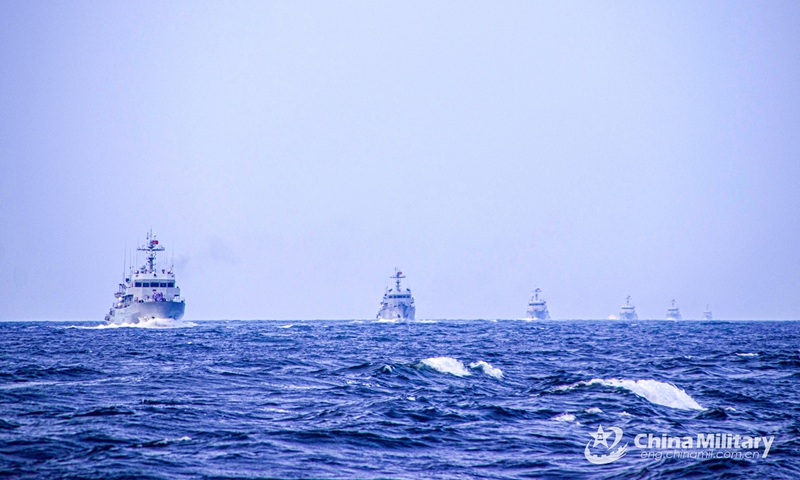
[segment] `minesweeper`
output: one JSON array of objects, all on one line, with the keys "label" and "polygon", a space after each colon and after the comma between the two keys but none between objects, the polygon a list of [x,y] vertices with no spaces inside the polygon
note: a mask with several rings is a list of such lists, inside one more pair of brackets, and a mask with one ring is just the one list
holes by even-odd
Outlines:
[{"label": "minesweeper", "polygon": [[401,271],[396,268],[395,275],[389,278],[395,280],[395,288],[387,288],[381,303],[379,312],[376,317],[379,320],[393,320],[398,321],[415,319],[415,307],[413,297],[409,288],[401,289],[401,279],[406,278]]},{"label": "minesweeper", "polygon": [[534,295],[530,299],[527,310],[527,319],[546,320],[551,318],[545,300],[539,298],[539,296],[541,289],[537,287],[534,291]]},{"label": "minesweeper", "polygon": [[682,318],[679,309],[675,304],[675,300],[673,299],[671,303],[671,307],[669,307],[667,311],[666,318],[668,320],[681,320]]},{"label": "minesweeper", "polygon": [[619,314],[619,319],[626,320],[638,320],[638,316],[635,310],[635,306],[630,303],[631,298],[630,294],[626,299],[626,303],[621,306]]},{"label": "minesweeper", "polygon": [[172,269],[167,270],[163,268],[159,271],[156,265],[156,253],[166,250],[159,243],[151,231],[147,236],[147,243],[136,250],[145,252],[147,263],[134,271],[132,266],[129,274],[119,286],[118,291],[114,294],[115,301],[105,319],[109,324],[137,324],[145,321],[157,319],[171,319],[178,320],[184,315],[185,307],[185,301],[180,294],[180,288],[176,286],[175,276]]}]

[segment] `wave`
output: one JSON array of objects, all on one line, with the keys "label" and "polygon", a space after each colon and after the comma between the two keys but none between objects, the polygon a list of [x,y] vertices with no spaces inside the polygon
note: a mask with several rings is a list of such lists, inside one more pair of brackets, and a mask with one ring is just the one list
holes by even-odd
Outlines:
[{"label": "wave", "polygon": [[154,441],[141,444],[140,447],[160,447],[167,446],[173,443],[191,441],[191,437],[187,436],[185,436],[178,438],[165,438],[161,440]]},{"label": "wave", "polygon": [[568,413],[564,413],[560,415],[553,418],[553,420],[558,421],[568,422],[572,422],[575,420],[575,416],[572,414]]},{"label": "wave", "polygon": [[447,373],[461,377],[472,375],[462,362],[450,357],[431,357],[433,358],[422,359],[421,364],[428,367],[443,373]]},{"label": "wave", "polygon": [[198,325],[197,323],[189,321],[170,319],[149,319],[135,323],[113,324],[103,324],[92,326],[70,326],[66,328],[98,330],[121,328],[133,328],[156,329],[187,328],[194,327]]},{"label": "wave", "polygon": [[578,386],[598,385],[625,389],[635,394],[644,398],[652,403],[676,409],[693,410],[706,410],[700,405],[689,395],[683,390],[671,384],[651,379],[643,380],[615,379],[593,379],[587,382],[580,382],[561,389],[571,389]]},{"label": "wave", "polygon": [[481,369],[484,373],[497,379],[501,381],[504,377],[502,370],[493,366],[487,362],[481,360],[481,361],[471,363],[469,366],[473,369]]},{"label": "wave", "polygon": [[760,355],[757,353],[736,353],[737,356],[746,357],[755,357]]}]

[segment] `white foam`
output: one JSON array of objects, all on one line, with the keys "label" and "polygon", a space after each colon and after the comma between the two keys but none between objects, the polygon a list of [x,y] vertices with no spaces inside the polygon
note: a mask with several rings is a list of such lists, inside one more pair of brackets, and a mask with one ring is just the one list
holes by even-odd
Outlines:
[{"label": "white foam", "polygon": [[284,329],[293,327],[292,323],[287,325],[280,326],[277,328],[284,328]]},{"label": "white foam", "polygon": [[594,379],[588,382],[580,382],[586,385],[598,384],[606,386],[623,388],[632,392],[644,398],[653,403],[672,408],[688,410],[705,410],[696,401],[683,390],[671,384],[657,381],[652,379],[644,380],[610,379]]},{"label": "white foam", "polygon": [[553,420],[558,421],[567,422],[571,422],[575,420],[575,416],[569,413],[565,413],[553,418]]},{"label": "white foam", "polygon": [[153,443],[152,445],[167,445],[171,443],[187,441],[191,441],[191,437],[185,436],[178,438],[165,438],[162,440]]},{"label": "white foam", "polygon": [[471,363],[469,366],[473,369],[480,369],[486,374],[495,378],[499,380],[503,380],[503,373],[501,369],[494,367],[487,362],[481,360],[481,361]]},{"label": "white foam", "polygon": [[758,353],[736,353],[737,356],[748,357],[755,357],[759,355]]},{"label": "white foam", "polygon": [[584,410],[587,412],[585,413],[595,414],[602,413],[602,411],[600,408],[596,407],[591,407],[591,408]]},{"label": "white foam", "polygon": [[96,329],[101,330],[105,329],[126,328],[162,329],[177,328],[187,328],[197,326],[197,323],[189,321],[170,319],[149,319],[145,320],[142,320],[137,323],[109,324],[103,324],[92,326],[71,326],[66,328],[87,329]]},{"label": "white foam", "polygon": [[391,373],[393,370],[391,366],[389,365],[383,365],[385,366],[381,369],[386,373]]},{"label": "white foam", "polygon": [[461,377],[470,375],[470,372],[466,368],[463,363],[453,358],[447,357],[431,357],[433,358],[422,359],[421,364],[443,373],[447,373]]}]

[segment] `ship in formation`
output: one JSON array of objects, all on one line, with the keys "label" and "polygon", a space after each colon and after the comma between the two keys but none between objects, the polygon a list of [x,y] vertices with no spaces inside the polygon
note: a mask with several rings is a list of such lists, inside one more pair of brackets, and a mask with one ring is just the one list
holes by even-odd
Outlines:
[{"label": "ship in formation", "polygon": [[185,313],[185,301],[181,296],[180,289],[176,284],[175,274],[172,267],[159,269],[156,260],[157,253],[165,250],[151,231],[147,236],[147,243],[136,249],[145,253],[146,262],[137,269],[131,268],[124,280],[118,287],[118,291],[114,294],[115,300],[104,320],[110,324],[135,324],[153,320],[180,319]]},{"label": "ship in formation", "polygon": [[713,318],[712,313],[709,306],[708,303],[705,309],[702,313],[703,320],[712,320]]},{"label": "ship in formation", "polygon": [[635,306],[630,303],[631,297],[629,294],[626,299],[626,303],[621,306],[618,318],[624,320],[638,320],[638,316],[635,309]]},{"label": "ship in formation", "polygon": [[541,289],[537,287],[534,291],[527,308],[526,318],[532,320],[547,320],[551,318],[545,300],[538,297],[541,292]]},{"label": "ship in formation", "polygon": [[673,299],[670,306],[667,311],[666,316],[666,320],[680,320],[682,319],[679,308],[675,305],[675,300]]},{"label": "ship in formation", "polygon": [[395,281],[395,288],[388,287],[381,302],[379,311],[375,318],[382,320],[402,321],[415,319],[415,308],[414,299],[409,288],[402,289],[401,284],[401,279],[407,278],[396,267],[395,274],[389,278]]}]

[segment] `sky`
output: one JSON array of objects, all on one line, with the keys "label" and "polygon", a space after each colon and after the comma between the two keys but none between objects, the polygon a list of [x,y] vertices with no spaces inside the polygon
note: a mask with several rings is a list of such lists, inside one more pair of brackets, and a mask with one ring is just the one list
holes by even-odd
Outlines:
[{"label": "sky", "polygon": [[112,302],[128,254],[151,228],[165,247],[187,305],[185,319],[373,319],[395,266],[404,272],[416,300],[417,318],[482,319],[523,318],[532,289],[541,287],[553,319],[607,319],[631,295],[641,318],[663,318],[673,298],[686,318],[699,318],[707,303],[718,319],[799,319],[800,305],[800,3],[719,1],[607,2],[183,2],[71,1],[28,2],[0,0],[0,320],[102,320]]}]

